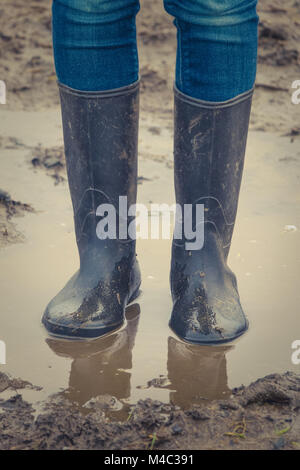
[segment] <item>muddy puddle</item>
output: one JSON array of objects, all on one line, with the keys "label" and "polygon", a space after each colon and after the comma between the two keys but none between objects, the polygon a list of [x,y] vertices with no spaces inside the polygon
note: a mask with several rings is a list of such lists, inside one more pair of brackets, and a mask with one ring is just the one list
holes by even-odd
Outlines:
[{"label": "muddy puddle", "polygon": [[[58,110],[36,113],[8,112],[2,115],[3,134],[9,136],[10,129],[18,127],[21,145],[1,151],[0,187],[16,200],[31,205],[35,211],[13,221],[25,238],[25,242],[6,246],[0,253],[0,339],[6,342],[7,364],[0,366],[0,370],[40,386],[41,390],[28,388],[22,391],[23,396],[37,407],[39,402],[51,394],[59,393],[88,413],[90,405],[96,403],[112,419],[126,419],[131,404],[148,397],[186,409],[192,405],[229,397],[233,388],[274,372],[299,371],[299,366],[293,365],[291,343],[300,337],[300,293],[299,286],[300,264],[300,220],[299,207],[300,141],[261,132],[250,132],[245,171],[235,232],[230,255],[230,265],[237,275],[242,302],[250,323],[250,330],[234,344],[217,347],[206,347],[184,344],[168,328],[171,305],[169,286],[170,240],[138,240],[137,247],[143,278],[141,296],[126,310],[127,321],[122,329],[104,338],[86,342],[61,340],[49,337],[40,322],[45,306],[77,268],[78,262],[73,228],[71,204],[66,183],[57,184],[44,172],[33,169],[28,160],[30,152],[26,145],[35,146],[40,142],[34,131],[37,125],[45,145],[61,145],[60,119]],[[154,135],[148,122],[141,120],[139,203],[173,203],[172,136],[168,129]],[[6,390],[1,396],[10,395]]]}]

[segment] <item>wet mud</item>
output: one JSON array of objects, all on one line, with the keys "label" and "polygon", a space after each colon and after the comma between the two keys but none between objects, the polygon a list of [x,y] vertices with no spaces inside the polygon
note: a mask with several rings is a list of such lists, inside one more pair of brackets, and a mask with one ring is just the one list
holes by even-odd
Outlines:
[{"label": "wet mud", "polygon": [[[196,406],[184,411],[172,403],[167,405],[150,399],[142,400],[128,409],[126,421],[120,422],[109,422],[103,412],[105,401],[89,400],[88,411],[85,415],[62,396],[55,396],[44,404],[42,410],[35,412],[30,404],[22,399],[21,395],[16,393],[6,400],[0,399],[0,449],[111,449],[115,450],[142,449],[177,449],[261,449],[284,450],[300,448],[300,377],[292,373],[287,373],[282,375],[276,374],[260,379],[249,386],[233,390],[229,400],[216,400],[212,403]],[[9,378],[1,373],[0,386],[4,381],[10,389],[21,389],[30,385]]]},{"label": "wet mud", "polygon": [[34,212],[32,205],[21,203],[23,202],[13,200],[7,192],[0,189],[0,248],[10,244],[24,241],[25,239],[24,235],[17,229],[14,222],[14,218],[23,216],[27,212]]},{"label": "wet mud", "polygon": [[46,174],[50,176],[54,179],[55,184],[58,184],[66,180],[66,166],[65,161],[64,150],[62,146],[51,148],[44,148],[41,144],[31,150],[30,157],[30,161],[32,166],[37,170],[42,170],[46,171]]}]

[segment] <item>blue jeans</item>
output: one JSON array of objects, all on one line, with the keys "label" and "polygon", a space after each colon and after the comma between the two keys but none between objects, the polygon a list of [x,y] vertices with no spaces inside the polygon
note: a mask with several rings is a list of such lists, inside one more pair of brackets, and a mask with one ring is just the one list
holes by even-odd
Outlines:
[{"label": "blue jeans", "polygon": [[[167,12],[175,18],[174,23],[177,28],[177,49],[175,82],[180,91],[190,96],[208,101],[226,101],[252,88],[255,82],[257,51],[257,31],[258,17],[256,13],[256,0],[164,0],[164,5]],[[57,78],[62,83],[78,90],[97,91],[117,88],[131,84],[138,79],[139,73],[135,18],[140,8],[139,0],[53,0],[53,38],[54,54]]]}]

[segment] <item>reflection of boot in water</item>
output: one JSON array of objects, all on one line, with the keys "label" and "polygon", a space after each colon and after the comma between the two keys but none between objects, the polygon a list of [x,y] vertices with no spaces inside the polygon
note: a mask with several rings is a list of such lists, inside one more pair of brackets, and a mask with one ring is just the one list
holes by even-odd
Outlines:
[{"label": "reflection of boot in water", "polygon": [[231,393],[227,383],[226,359],[225,354],[233,347],[229,346],[202,346],[189,344],[181,342],[170,336],[168,342],[168,376],[171,383],[168,388],[173,390],[170,394],[170,401],[184,409],[194,404],[199,404],[206,400],[220,399],[229,397]]},{"label": "reflection of boot in water", "polygon": [[49,338],[46,340],[48,345],[57,355],[67,357],[73,358],[70,374],[69,383],[69,390],[64,394],[68,399],[82,405],[92,398],[101,395],[109,395],[121,399],[130,397],[130,377],[131,375],[129,371],[132,367],[132,351],[134,344],[138,325],[140,309],[139,304],[133,304],[126,309],[126,314],[127,324],[125,328],[119,331],[99,339],[90,341],[72,341]]}]

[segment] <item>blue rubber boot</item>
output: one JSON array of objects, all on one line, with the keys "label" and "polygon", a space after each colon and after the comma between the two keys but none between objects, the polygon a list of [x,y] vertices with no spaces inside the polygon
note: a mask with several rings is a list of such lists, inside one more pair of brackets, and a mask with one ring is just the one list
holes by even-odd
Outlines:
[{"label": "blue rubber boot", "polygon": [[[175,185],[176,201],[184,212],[184,204],[190,204],[194,209],[197,204],[204,204],[204,221],[202,225],[204,232],[204,246],[200,249],[186,250],[186,238],[173,239],[171,273],[170,277],[172,297],[174,303],[170,322],[170,326],[179,337],[188,342],[203,344],[215,344],[233,340],[246,331],[248,324],[240,302],[235,275],[227,265],[227,261],[236,215],[243,168],[251,105],[252,89],[226,102],[216,103],[194,99],[175,89],[175,123],[174,146]],[[196,227],[194,220],[191,226]]]}]

